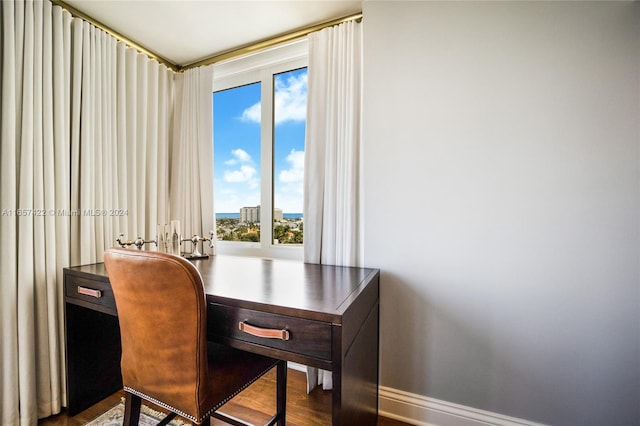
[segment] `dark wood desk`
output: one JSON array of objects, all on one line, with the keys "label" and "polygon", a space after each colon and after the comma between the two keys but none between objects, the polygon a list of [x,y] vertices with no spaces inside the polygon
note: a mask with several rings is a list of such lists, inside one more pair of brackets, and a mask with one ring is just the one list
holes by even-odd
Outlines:
[{"label": "dark wood desk", "polygon": [[[203,276],[208,300],[208,334],[210,339],[241,349],[333,371],[332,417],[334,425],[375,425],[377,416],[378,398],[379,275],[378,269],[354,268],[307,264],[296,262],[225,256],[216,256],[194,262]],[[68,412],[73,415],[121,388],[120,363],[120,338],[114,299],[104,264],[64,268],[66,328]],[[251,325],[265,328],[289,330],[289,340],[259,338],[241,331],[238,325],[243,321]]]}]

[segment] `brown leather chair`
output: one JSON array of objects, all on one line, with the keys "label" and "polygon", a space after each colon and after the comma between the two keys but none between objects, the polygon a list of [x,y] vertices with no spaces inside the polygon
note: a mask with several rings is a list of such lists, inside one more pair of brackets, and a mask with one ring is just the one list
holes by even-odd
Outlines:
[{"label": "brown leather chair", "polygon": [[105,252],[104,261],[114,293],[120,326],[122,346],[121,368],[125,395],[125,425],[138,424],[142,399],[150,401],[173,412],[163,422],[168,422],[177,414],[197,424],[209,425],[211,415],[233,425],[245,424],[216,411],[224,404],[272,368],[277,365],[277,412],[267,425],[285,425],[286,391],[286,362],[247,352],[234,349],[207,341],[207,305],[202,278],[198,270],[186,259],[165,253],[127,249],[110,249]]}]

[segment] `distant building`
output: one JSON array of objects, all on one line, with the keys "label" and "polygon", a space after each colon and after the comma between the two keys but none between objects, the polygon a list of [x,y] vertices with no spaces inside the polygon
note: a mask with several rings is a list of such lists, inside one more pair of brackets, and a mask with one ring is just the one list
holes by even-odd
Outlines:
[{"label": "distant building", "polygon": [[[240,210],[240,223],[260,223],[260,205],[253,207],[242,207]],[[274,208],[274,221],[283,221],[283,213],[282,209]]]},{"label": "distant building", "polygon": [[260,205],[253,207],[242,207],[240,210],[240,223],[260,223]]}]

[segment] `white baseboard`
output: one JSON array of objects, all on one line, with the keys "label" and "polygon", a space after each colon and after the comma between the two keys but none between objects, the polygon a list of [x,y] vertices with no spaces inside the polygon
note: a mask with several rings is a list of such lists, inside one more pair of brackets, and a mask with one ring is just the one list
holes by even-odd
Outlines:
[{"label": "white baseboard", "polygon": [[[544,426],[542,424],[487,411],[399,390],[383,386],[379,386],[379,415],[414,425],[421,426]],[[288,362],[288,368],[306,373],[306,366],[298,363]]]},{"label": "white baseboard", "polygon": [[485,426],[489,425],[498,426],[542,426],[541,424],[478,409],[386,387],[379,386],[379,415],[419,426]]}]

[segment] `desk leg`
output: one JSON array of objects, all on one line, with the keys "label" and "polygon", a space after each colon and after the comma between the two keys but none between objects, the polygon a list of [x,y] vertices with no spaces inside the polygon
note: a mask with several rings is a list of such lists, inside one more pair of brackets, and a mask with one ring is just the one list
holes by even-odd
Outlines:
[{"label": "desk leg", "polygon": [[277,386],[277,394],[276,398],[277,412],[281,413],[282,417],[278,420],[277,425],[280,426],[285,426],[286,418],[286,398],[287,368],[287,361],[280,361],[277,366],[277,377],[276,382],[277,384],[284,383],[284,388],[281,392],[280,386]]},{"label": "desk leg", "polygon": [[66,303],[66,339],[67,361],[67,413],[72,416],[78,413],[122,388],[122,381],[120,369],[121,345],[119,325],[117,317]]},{"label": "desk leg", "polygon": [[377,424],[378,402],[378,360],[379,306],[377,302],[369,313],[349,348],[342,348],[339,339],[334,339],[334,345],[333,350],[343,354],[340,365],[335,365],[332,371],[333,385],[332,417],[334,426],[363,425],[373,425]]}]

